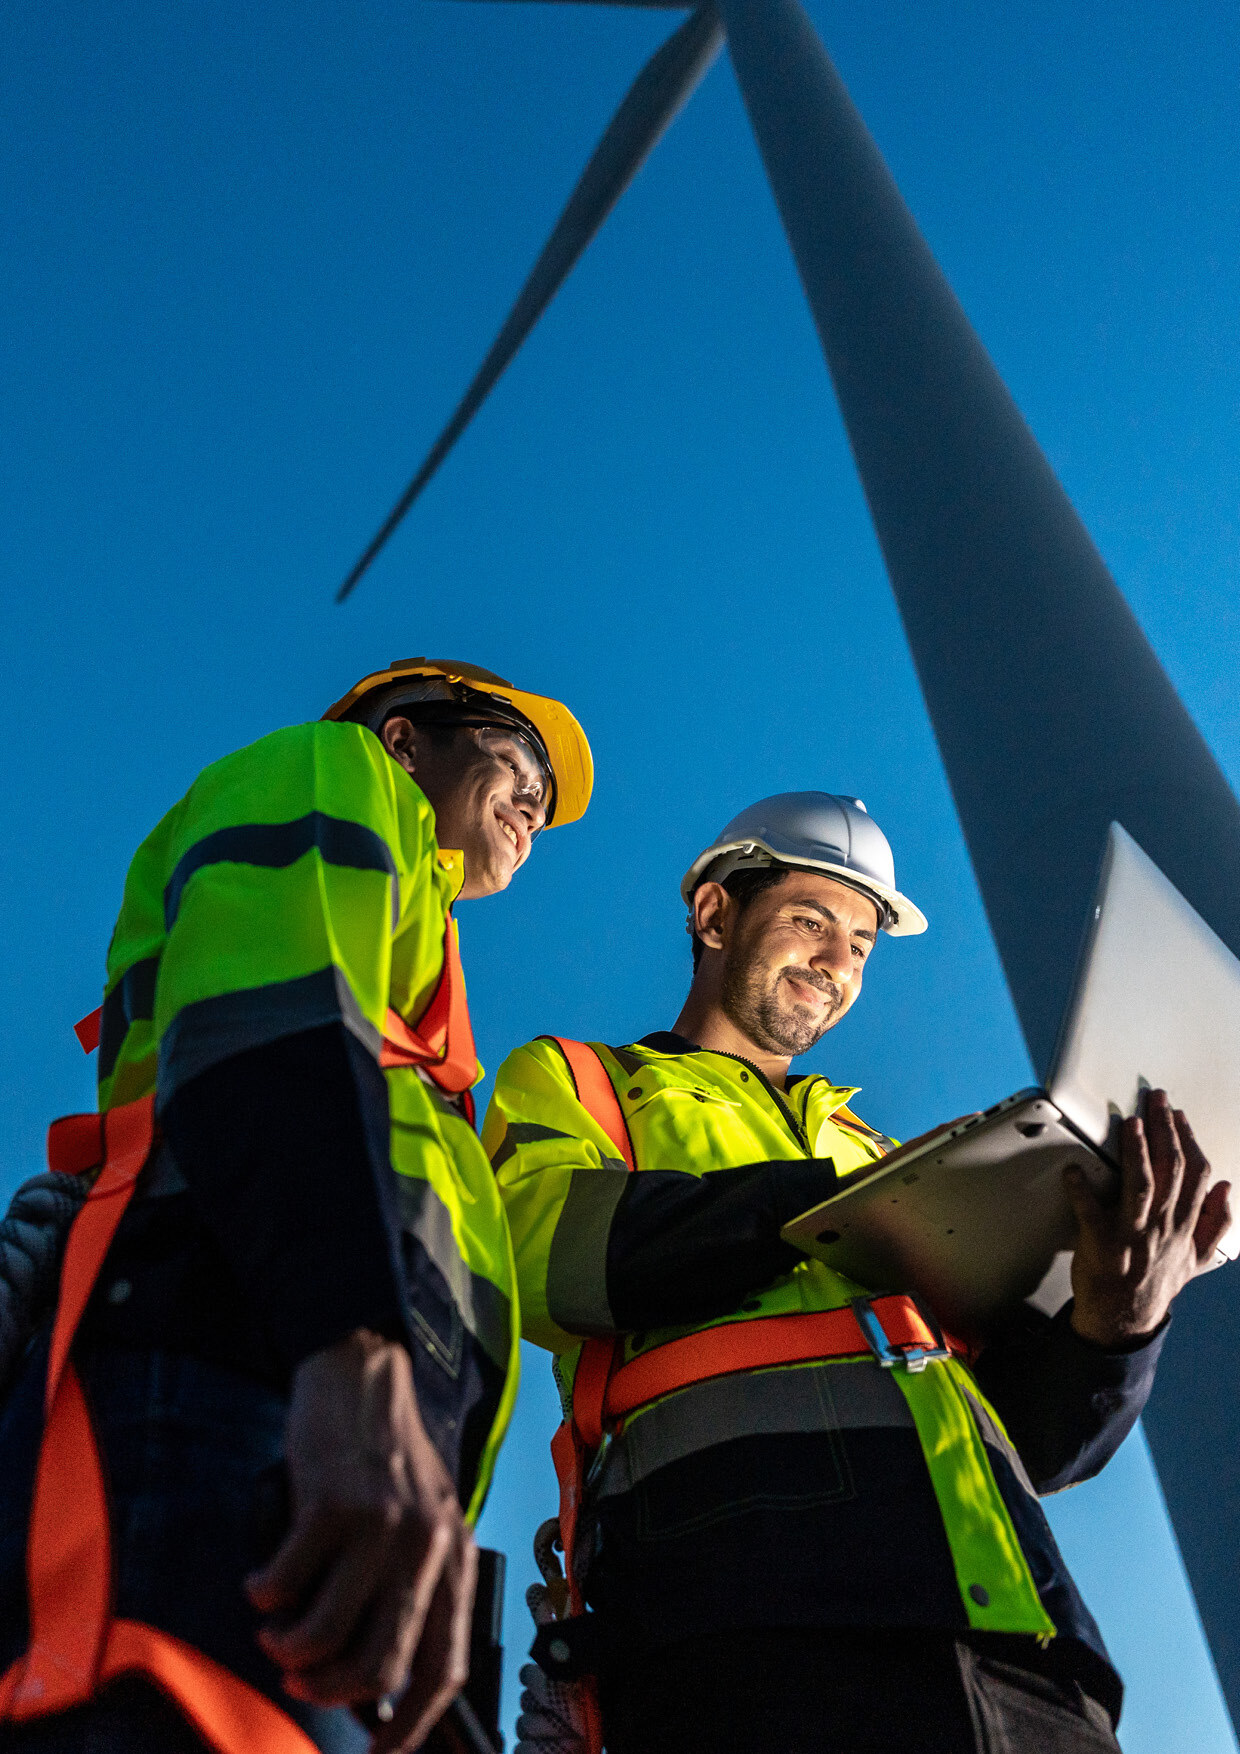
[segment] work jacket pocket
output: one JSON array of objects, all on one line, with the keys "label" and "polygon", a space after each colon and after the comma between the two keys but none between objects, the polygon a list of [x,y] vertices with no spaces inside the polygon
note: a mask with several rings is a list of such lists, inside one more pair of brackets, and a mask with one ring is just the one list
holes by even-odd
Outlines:
[{"label": "work jacket pocket", "polygon": [[841,1432],[834,1430],[783,1438],[775,1445],[763,1434],[739,1437],[659,1470],[635,1487],[637,1533],[640,1541],[679,1537],[774,1513],[781,1516],[845,1503],[857,1496]]},{"label": "work jacket pocket", "polygon": [[650,1085],[647,1073],[621,1093],[622,1111],[629,1115],[645,1114],[648,1119],[654,1105],[661,1105],[671,1112],[673,1108],[688,1103],[716,1107],[737,1113],[741,1107],[740,1100],[728,1098],[715,1089],[686,1083],[668,1084],[657,1083]]}]

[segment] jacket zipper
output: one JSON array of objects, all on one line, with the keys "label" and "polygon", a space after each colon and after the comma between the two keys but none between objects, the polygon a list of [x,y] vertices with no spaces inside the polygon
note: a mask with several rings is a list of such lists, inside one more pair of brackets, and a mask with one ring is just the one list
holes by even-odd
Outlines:
[{"label": "jacket zipper", "polygon": [[807,1135],[784,1098],[757,1065],[741,1056],[714,1049],[708,1050],[699,1049],[700,1052],[710,1052],[729,1059],[748,1068],[759,1080],[807,1158],[814,1158]]}]

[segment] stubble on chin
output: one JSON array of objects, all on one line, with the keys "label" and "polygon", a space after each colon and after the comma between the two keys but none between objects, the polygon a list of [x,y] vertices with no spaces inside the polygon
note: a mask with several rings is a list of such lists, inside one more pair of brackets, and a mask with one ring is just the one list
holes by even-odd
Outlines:
[{"label": "stubble on chin", "polygon": [[820,1013],[791,1001],[781,994],[782,974],[777,974],[768,986],[756,970],[736,980],[728,970],[725,974],[721,997],[724,1011],[738,1028],[763,1051],[797,1056],[809,1051],[828,1030],[840,1012],[843,997],[837,992],[825,1011]]}]

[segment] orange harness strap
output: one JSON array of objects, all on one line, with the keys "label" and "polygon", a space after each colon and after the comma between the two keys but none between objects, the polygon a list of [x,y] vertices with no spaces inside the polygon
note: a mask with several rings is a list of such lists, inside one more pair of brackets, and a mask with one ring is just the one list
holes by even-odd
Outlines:
[{"label": "orange harness strap", "polygon": [[200,1652],[156,1628],[113,1616],[110,1523],[102,1466],[81,1385],[69,1355],[74,1335],[154,1138],[154,1097],[150,1096],[98,1116],[74,1116],[54,1124],[48,1136],[51,1169],[76,1174],[102,1163],[102,1168],[72,1228],[66,1249],[47,1375],[44,1432],[38,1463],[27,1553],[30,1645],[0,1679],[0,1723],[26,1721],[88,1702],[103,1683],[129,1671],[145,1674],[170,1696],[218,1754],[317,1754],[313,1742],[271,1701]]},{"label": "orange harness strap", "polygon": [[[571,1613],[584,1615],[585,1605],[574,1563],[575,1537],[590,1454],[601,1442],[604,1404],[607,1388],[621,1351],[620,1340],[585,1339],[574,1379],[573,1416],[562,1423],[552,1439],[551,1452],[560,1492],[559,1521]],[[554,1037],[570,1068],[582,1106],[610,1140],[631,1173],[636,1167],[631,1141],[615,1091],[599,1056],[585,1043]],[[582,1681],[588,1754],[601,1754],[603,1745],[601,1712],[592,1676]]]},{"label": "orange harness strap", "polygon": [[388,1008],[379,1063],[385,1067],[414,1065],[421,1067],[444,1093],[464,1096],[471,1125],[473,1120],[473,1104],[468,1092],[478,1076],[478,1064],[466,999],[465,986],[453,920],[450,914],[445,922],[443,967],[436,990],[416,1025],[410,1026],[395,1010]]},{"label": "orange harness strap", "polygon": [[633,1172],[636,1166],[631,1142],[621,1108],[610,1078],[599,1056],[587,1044],[563,1038],[553,1037],[568,1063],[574,1079],[579,1102],[612,1143],[629,1171]]},{"label": "orange harness strap", "polygon": [[[652,1400],[692,1384],[739,1371],[872,1354],[871,1346],[852,1307],[730,1322],[669,1341],[617,1368],[605,1387],[604,1420],[609,1425]],[[873,1298],[869,1306],[880,1320],[885,1337],[894,1348],[917,1347],[931,1351],[941,1344],[911,1297],[897,1294]]]},{"label": "orange harness strap", "polygon": [[[154,1096],[96,1115],[69,1116],[54,1123],[48,1133],[51,1169],[77,1175],[103,1165],[69,1234],[51,1346],[45,1395],[45,1426],[38,1464],[27,1553],[30,1635],[28,1649],[0,1678],[0,1721],[24,1721],[88,1702],[102,1684],[125,1672],[142,1672],[163,1689],[219,1754],[317,1754],[312,1740],[270,1700],[202,1653],[154,1627],[112,1615],[110,1519],[102,1466],[81,1385],[69,1355],[73,1338],[154,1139]],[[381,1050],[381,1066],[420,1066],[441,1090],[462,1097],[471,1126],[475,1117],[470,1089],[479,1073],[455,931],[450,914],[445,923],[443,971],[431,1000],[415,1027],[388,1008]],[[89,1053],[99,1045],[101,1009],[74,1026],[83,1050]]]},{"label": "orange harness strap", "polygon": [[[631,1174],[636,1168],[632,1145],[615,1090],[600,1058],[590,1047],[581,1042],[554,1037],[572,1072],[580,1103],[611,1142]],[[605,1394],[612,1374],[618,1363],[621,1351],[620,1341],[594,1337],[585,1340],[578,1363],[573,1392],[573,1421],[587,1449],[596,1449],[602,1438]]]}]

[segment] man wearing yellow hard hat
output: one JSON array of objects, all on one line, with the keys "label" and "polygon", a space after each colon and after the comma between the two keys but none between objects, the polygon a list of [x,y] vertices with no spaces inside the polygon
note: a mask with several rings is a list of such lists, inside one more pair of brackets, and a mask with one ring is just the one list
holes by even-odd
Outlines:
[{"label": "man wearing yellow hard hat", "polygon": [[515,1396],[518,1335],[511,1244],[491,1172],[474,1132],[470,1087],[478,1075],[452,916],[453,903],[505,889],[543,829],[579,819],[589,802],[593,769],[585,735],[567,708],[466,663],[412,658],[365,677],[317,722],[280,730],[207,768],[136,852],[109,954],[103,1006],[78,1032],[98,1045],[99,1112],[55,1123],[49,1141],[54,1196],[79,1204],[42,1325],[36,1321],[0,1409],[0,1730],[7,1749],[295,1754],[412,1748],[464,1682],[475,1560],[471,1537]]}]

